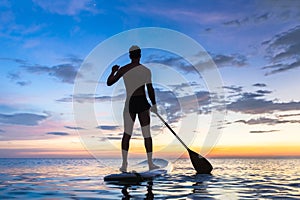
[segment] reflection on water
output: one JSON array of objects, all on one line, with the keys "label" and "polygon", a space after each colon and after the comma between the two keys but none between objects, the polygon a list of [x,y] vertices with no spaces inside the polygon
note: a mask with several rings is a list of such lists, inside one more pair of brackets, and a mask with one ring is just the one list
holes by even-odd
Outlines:
[{"label": "reflection on water", "polygon": [[211,175],[196,175],[189,160],[187,159],[181,159],[173,163],[174,169],[170,174],[157,178],[150,182],[144,182],[133,184],[113,184],[104,182],[103,177],[108,174],[115,173],[114,167],[116,170],[121,160],[105,159],[105,166],[112,166],[112,168],[103,167],[104,165],[92,159],[0,159],[0,199],[9,199],[13,198],[22,199],[132,199],[244,199],[272,199],[276,198],[289,199],[300,199],[300,159],[211,159],[214,169]]},{"label": "reflection on water", "polygon": [[[141,199],[151,200],[154,199],[154,195],[152,189],[153,191],[152,186],[153,188],[153,183],[152,181],[148,181],[146,186],[143,187],[146,187],[146,193],[145,195],[141,195],[140,198]],[[122,191],[123,196],[122,200],[128,200],[132,198],[137,198],[137,195],[134,196],[130,195],[129,190],[130,188],[131,190],[134,185],[124,185],[121,191]]]}]

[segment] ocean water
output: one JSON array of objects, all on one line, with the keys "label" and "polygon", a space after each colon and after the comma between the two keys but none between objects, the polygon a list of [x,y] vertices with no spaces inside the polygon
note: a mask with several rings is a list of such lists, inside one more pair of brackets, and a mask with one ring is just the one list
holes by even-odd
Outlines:
[{"label": "ocean water", "polygon": [[300,199],[300,159],[209,159],[215,168],[211,175],[196,175],[193,169],[189,159],[180,159],[173,162],[173,170],[170,174],[157,178],[150,182],[144,182],[137,184],[128,185],[107,183],[103,181],[104,176],[111,173],[115,173],[120,163],[120,160],[114,159],[103,159],[100,162],[94,159],[0,159],[0,199],[43,199],[47,200],[64,199],[226,199]]}]

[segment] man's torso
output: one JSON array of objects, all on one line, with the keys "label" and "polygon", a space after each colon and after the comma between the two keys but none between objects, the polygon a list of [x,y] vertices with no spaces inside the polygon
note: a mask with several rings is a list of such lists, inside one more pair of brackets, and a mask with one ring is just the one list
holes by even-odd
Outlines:
[{"label": "man's torso", "polygon": [[123,78],[126,90],[127,96],[127,97],[136,96],[146,96],[145,91],[145,85],[149,83],[151,83],[151,74],[150,70],[143,65],[130,63],[131,64],[126,65],[121,69],[124,70]]}]

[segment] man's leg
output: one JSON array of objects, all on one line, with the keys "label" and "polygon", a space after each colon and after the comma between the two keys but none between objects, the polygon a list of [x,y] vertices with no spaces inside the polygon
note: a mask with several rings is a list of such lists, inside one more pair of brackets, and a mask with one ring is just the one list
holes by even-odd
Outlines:
[{"label": "man's leg", "polygon": [[120,171],[122,172],[126,172],[127,170],[128,160],[127,162],[128,158],[128,156],[129,142],[131,137],[132,136],[124,132],[123,135],[121,144],[122,152],[122,166],[120,167]]},{"label": "man's leg", "polygon": [[147,158],[149,167],[150,170],[159,168],[159,167],[153,164],[152,155],[153,150],[152,149],[153,144],[152,143],[152,139],[150,131],[150,113],[148,109],[147,111],[146,111],[139,113],[138,114],[139,119],[141,126],[142,132],[144,139],[144,143],[147,154]]},{"label": "man's leg", "polygon": [[124,111],[123,115],[124,121],[124,131],[121,143],[122,155],[122,166],[120,167],[120,171],[125,172],[127,171],[128,159],[128,154],[130,139],[132,134],[134,122],[136,117],[136,115],[128,112]]}]

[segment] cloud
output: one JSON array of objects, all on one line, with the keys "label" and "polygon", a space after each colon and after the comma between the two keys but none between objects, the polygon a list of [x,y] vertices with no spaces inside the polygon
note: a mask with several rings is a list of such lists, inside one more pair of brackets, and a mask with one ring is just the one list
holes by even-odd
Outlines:
[{"label": "cloud", "polygon": [[170,123],[176,122],[185,115],[187,114],[194,113],[202,113],[206,114],[210,111],[211,107],[210,109],[211,98],[212,94],[207,91],[195,91],[194,94],[189,94],[182,96],[178,96],[175,90],[172,91],[164,90],[157,88],[155,89],[157,100],[157,104],[162,107],[160,110],[164,110],[167,116]]},{"label": "cloud", "polygon": [[263,83],[255,83],[257,84],[253,84],[252,86],[259,87],[266,87],[267,85]]},{"label": "cloud", "polygon": [[266,58],[271,62],[267,65],[261,68],[265,70],[269,70],[264,75],[270,75],[278,73],[283,72],[296,68],[300,67],[300,26],[297,26],[289,30],[278,34],[269,40],[262,43],[262,45],[266,46],[267,55]]},{"label": "cloud", "polygon": [[124,95],[126,94],[122,93],[121,94],[114,96],[107,96],[109,95],[103,96],[99,96],[92,94],[82,94],[70,95],[70,96],[55,100],[58,102],[65,102],[67,103],[75,101],[75,102],[80,103],[91,102],[91,103],[96,101],[99,102],[100,102],[119,101],[124,100],[126,96]]},{"label": "cloud", "polygon": [[224,89],[226,89],[230,90],[230,93],[238,93],[242,92],[243,87],[241,86],[223,86]]},{"label": "cloud", "polygon": [[47,132],[46,134],[60,136],[66,136],[71,134],[64,132],[63,132]]},{"label": "cloud", "polygon": [[223,22],[223,25],[226,26],[240,26],[252,24],[262,23],[267,21],[271,19],[272,15],[273,16],[271,12],[263,12],[265,13],[260,13],[249,15],[239,19],[234,19]]},{"label": "cloud", "polygon": [[64,62],[71,63],[78,65],[82,65],[81,64],[83,61],[83,59],[78,57],[75,55],[70,55],[64,58],[58,59]]},{"label": "cloud", "polygon": [[[211,110],[209,109],[212,94],[207,91],[196,91],[192,94],[179,95],[183,91],[179,90],[188,87],[186,84],[180,84],[178,85],[171,85],[171,87],[176,88],[181,88],[176,91],[174,90],[170,91],[168,90],[164,90],[160,88],[155,88],[157,104],[162,107],[161,109],[165,111],[168,118],[169,122],[177,122],[183,115],[195,112],[196,113],[207,113]],[[124,101],[127,96],[123,93],[115,96],[96,96],[92,94],[84,94],[80,95],[80,94],[74,96],[70,95],[69,97],[63,98],[56,100],[59,102],[71,102],[73,100],[79,103],[90,102],[92,103],[96,101],[101,102]],[[192,87],[197,85],[193,84],[192,83]]]},{"label": "cloud", "polygon": [[238,27],[241,23],[240,20],[236,19],[234,20],[227,21],[222,23],[227,26],[233,25],[237,25]]},{"label": "cloud", "polygon": [[272,15],[270,12],[266,12],[266,13],[261,14],[254,17],[254,21],[256,22],[260,22],[258,23],[263,22],[269,20]]},{"label": "cloud", "polygon": [[[228,90],[231,95],[227,96],[226,108],[230,111],[247,114],[258,114],[273,113],[279,111],[295,111],[300,109],[300,101],[281,102],[277,99],[271,100],[267,100],[265,97],[273,92],[269,90],[258,90],[254,92],[244,92],[242,87],[232,85],[234,86],[223,86],[223,88]],[[262,83],[257,83],[252,85],[256,87],[266,87],[266,84]],[[248,122],[246,121],[238,121],[240,122],[249,123],[253,123],[256,121],[252,120]],[[285,123],[285,121],[281,121],[277,123]]]},{"label": "cloud", "polygon": [[[114,140],[121,140],[123,135],[123,133],[119,133],[115,136],[109,136],[111,135],[103,137],[102,136],[102,141],[103,139]],[[140,140],[144,138],[140,137],[141,135],[141,134],[134,132],[133,133],[131,137],[131,139],[136,140]]]},{"label": "cloud", "polygon": [[300,116],[300,113],[295,113],[297,114],[290,114],[278,115],[279,118],[285,117],[289,117]]},{"label": "cloud", "polygon": [[199,85],[195,82],[191,82],[189,83],[183,83],[179,84],[169,85],[167,85],[173,89],[171,90],[178,91],[184,91],[184,89],[197,86]]},{"label": "cloud", "polygon": [[151,130],[156,131],[160,131],[164,128],[163,127],[162,125],[153,125],[152,127],[151,125]]},{"label": "cloud", "polygon": [[121,138],[122,137],[117,137],[110,136],[106,137],[106,139],[111,140],[120,140]]},{"label": "cloud", "polygon": [[18,72],[14,73],[10,72],[12,73],[8,73],[7,78],[11,80],[11,81],[15,81],[20,79],[20,73]]},{"label": "cloud", "polygon": [[223,25],[228,26],[239,26],[243,24],[244,24],[249,21],[249,19],[247,16],[246,18],[240,19],[236,19],[223,22]]},{"label": "cloud", "polygon": [[[1,8],[0,17],[0,34],[1,38],[9,39],[10,40],[14,40],[15,42],[26,41],[23,37],[24,36],[33,35],[37,33],[42,30],[45,26],[44,24],[36,24],[30,20],[29,22],[33,24],[25,24],[19,23],[20,21],[24,22],[24,20],[17,18],[21,16],[19,15],[21,14],[16,14],[16,9],[19,5],[15,1],[14,3],[10,2],[5,5],[2,0],[1,2],[0,0],[0,10]],[[16,3],[15,5],[10,5],[13,4]],[[29,3],[31,2],[26,2]]]},{"label": "cloud", "polygon": [[[114,133],[112,134],[105,134],[104,138],[103,136],[102,139],[102,140],[106,139],[111,140],[121,140],[123,135],[123,133]],[[137,134],[137,132],[133,132],[132,137],[131,135],[131,139],[136,140],[140,140],[144,138],[141,137],[141,133],[140,130]]]},{"label": "cloud", "polygon": [[31,81],[29,81],[21,80],[21,77],[20,72],[14,72],[16,73],[10,72],[12,73],[8,73],[7,78],[11,80],[9,81],[15,82],[17,85],[22,86],[26,86],[31,84]]},{"label": "cloud", "polygon": [[107,130],[116,130],[120,127],[119,126],[111,125],[102,125],[97,127],[98,129]]},{"label": "cloud", "polygon": [[14,58],[1,57],[0,60],[7,61],[9,61],[14,62],[19,64],[24,65],[28,63],[27,61],[22,59]]},{"label": "cloud", "polygon": [[299,9],[300,5],[298,1],[281,1],[265,0],[263,1],[258,1],[250,5],[252,6],[251,10],[247,9],[248,10],[242,10],[233,17],[224,21],[223,24],[224,26],[233,27],[247,26],[252,25],[257,26],[257,24],[272,23],[278,23],[279,21],[283,23],[288,20],[295,20],[299,19],[300,14]]},{"label": "cloud", "polygon": [[243,88],[242,86],[237,86],[231,85],[233,86],[223,86],[224,89],[228,90],[228,94],[231,94],[226,97],[229,99],[230,99],[234,97],[239,97],[241,95]]},{"label": "cloud", "polygon": [[[177,55],[171,54],[167,54],[164,52],[165,53],[161,53],[160,52],[161,56],[156,55],[158,54],[149,55],[145,60],[146,63],[157,63],[162,64],[168,66],[172,66],[172,68],[175,68],[185,73],[198,73],[198,71],[194,68],[197,67],[201,67],[202,70],[206,69],[206,66],[211,66],[211,64],[206,64],[210,62],[210,58],[208,57],[206,52],[200,52],[196,55],[191,56],[191,60],[192,58],[195,64],[196,62],[195,66],[190,64],[187,60]],[[247,65],[247,60],[246,56],[239,54],[232,54],[228,55],[222,54],[216,54],[210,53],[212,57],[212,61],[219,67],[242,67]]]},{"label": "cloud", "polygon": [[256,93],[261,94],[271,94],[272,92],[273,91],[265,90],[257,90]]},{"label": "cloud", "polygon": [[286,111],[299,110],[300,108],[300,102],[293,102],[295,101],[287,102],[276,102],[271,100],[259,99],[256,97],[263,97],[264,95],[265,94],[249,93],[243,93],[242,96],[235,101],[232,102],[227,105],[227,109],[234,112],[237,112],[249,114],[273,113],[276,111]]},{"label": "cloud", "polygon": [[64,126],[65,128],[75,130],[84,130],[84,128],[78,127],[68,126]]},{"label": "cloud", "polygon": [[250,131],[250,133],[266,133],[277,132],[280,130],[269,130],[265,131]]},{"label": "cloud", "polygon": [[[104,135],[100,137],[98,137],[101,141],[108,140],[121,140],[123,135],[123,132],[113,132],[111,131],[107,133],[101,133]],[[142,139],[141,137],[137,137],[141,135],[140,133],[133,132],[131,139]],[[107,129],[110,130],[110,129],[111,128]]]},{"label": "cloud", "polygon": [[[295,18],[299,18],[300,11],[299,10],[300,5],[299,1],[290,0],[282,1],[265,0],[263,1],[257,1],[259,2],[257,5],[257,6],[259,10],[268,10],[269,16],[270,19],[271,17],[275,20],[285,21],[288,20],[294,20]],[[262,16],[263,18],[265,17],[263,16]]]},{"label": "cloud", "polygon": [[264,97],[265,95],[266,94],[259,93],[247,92],[243,92],[241,96],[242,96],[241,99],[246,100],[248,99],[252,99],[260,97]]},{"label": "cloud", "polygon": [[203,30],[207,33],[212,32],[213,29],[211,28],[206,28]]},{"label": "cloud", "polygon": [[218,67],[223,67],[228,66],[232,67],[233,66],[239,67],[246,66],[247,64],[247,60],[246,56],[239,54],[235,54],[225,55],[219,54],[217,55],[213,55],[213,59],[215,63]]},{"label": "cloud", "polygon": [[38,125],[41,121],[46,120],[49,116],[42,115],[30,113],[18,113],[16,114],[0,114],[0,123],[5,124],[21,125],[30,126],[34,126]]},{"label": "cloud", "polygon": [[[58,80],[64,83],[68,83],[73,84],[76,77],[81,75],[77,73],[80,66],[83,60],[74,55],[67,56],[69,57],[59,59],[64,62],[64,63],[51,66],[36,64],[30,64],[25,60],[13,58],[0,58],[0,60],[5,60],[14,62],[18,64],[20,68],[27,70],[25,71],[27,72],[40,75],[41,74],[46,74],[51,77],[55,77]],[[12,72],[7,75],[7,77],[12,81],[17,81],[17,84],[22,86],[27,85],[31,83],[30,81],[24,81],[20,80],[21,78],[20,72]]]},{"label": "cloud", "polygon": [[265,73],[266,76],[278,73],[283,72],[296,68],[300,67],[300,60],[290,63],[280,64],[273,64],[266,66],[262,67],[262,69],[271,69],[271,71]]},{"label": "cloud", "polygon": [[157,88],[156,90],[155,88],[156,97],[157,101],[157,105],[159,105],[158,110],[164,110],[167,117],[167,119],[170,123],[177,122],[182,116],[179,100],[174,92]]},{"label": "cloud", "polygon": [[52,77],[54,77],[58,79],[60,81],[64,83],[68,83],[73,84],[74,82],[74,80],[77,74],[77,69],[78,67],[73,65],[69,63],[65,64],[61,64],[50,67],[46,66],[38,65],[23,65],[22,67],[26,69],[27,71],[28,72],[36,74],[46,74]]},{"label": "cloud", "polygon": [[31,84],[31,81],[17,81],[16,84],[20,86],[26,86]]},{"label": "cloud", "polygon": [[0,133],[4,133],[5,131],[1,129],[0,128]]},{"label": "cloud", "polygon": [[79,0],[81,1],[75,0],[63,0],[65,1],[57,0],[48,1],[40,0],[33,0],[33,2],[45,10],[51,13],[62,15],[76,16],[77,15],[83,12],[86,12],[94,14],[100,13],[98,9],[96,9],[96,3],[90,0]]},{"label": "cloud", "polygon": [[177,55],[173,54],[167,54],[164,52],[165,53],[161,53],[159,57],[158,54],[154,54],[150,55],[146,58],[145,59],[145,63],[157,63],[162,64],[167,66],[171,66],[183,72],[188,73],[197,73],[197,72],[194,67],[188,61],[181,57]]},{"label": "cloud", "polygon": [[273,125],[287,123],[300,123],[300,120],[283,120],[271,118],[261,117],[260,118],[247,120],[239,120],[234,122],[237,123],[242,123],[250,125],[265,124],[269,125]]}]

